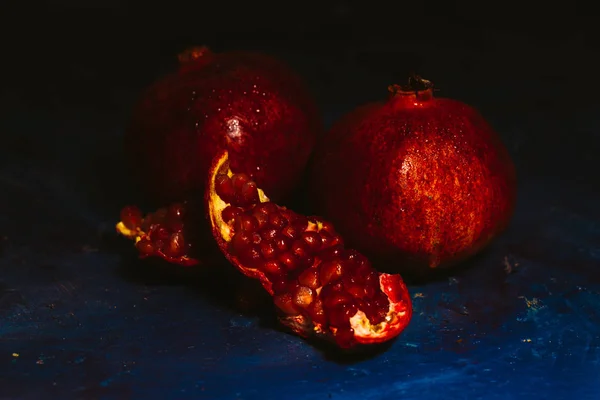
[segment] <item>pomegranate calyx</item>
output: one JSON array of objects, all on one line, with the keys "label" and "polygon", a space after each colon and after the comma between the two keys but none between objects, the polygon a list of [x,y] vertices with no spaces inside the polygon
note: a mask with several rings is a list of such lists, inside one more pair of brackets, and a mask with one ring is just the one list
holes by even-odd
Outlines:
[{"label": "pomegranate calyx", "polygon": [[203,45],[201,46],[193,46],[185,49],[185,50],[178,54],[178,59],[181,65],[185,65],[203,59],[208,59],[212,54],[212,52],[208,46]]},{"label": "pomegranate calyx", "polygon": [[[355,251],[344,249],[342,241],[331,224],[316,217],[305,217],[270,202],[264,192],[245,174],[234,174],[230,168],[228,151],[224,151],[213,160],[206,195],[207,207],[214,237],[226,258],[245,275],[258,280],[272,297],[280,313],[280,321],[301,337],[318,336],[332,339],[341,347],[385,342],[399,335],[409,323],[413,312],[407,288],[399,275],[378,274],[365,258]],[[249,184],[253,191],[239,189]]]}]

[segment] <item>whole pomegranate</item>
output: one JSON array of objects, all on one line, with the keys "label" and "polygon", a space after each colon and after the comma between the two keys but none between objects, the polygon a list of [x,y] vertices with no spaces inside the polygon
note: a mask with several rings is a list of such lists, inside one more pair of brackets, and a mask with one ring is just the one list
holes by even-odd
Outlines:
[{"label": "whole pomegranate", "polygon": [[416,76],[404,87],[394,85],[389,87],[390,96],[387,102],[368,104],[354,110],[334,125],[317,152],[314,167],[315,194],[323,215],[331,220],[350,245],[381,261],[384,268],[400,268],[404,271],[425,273],[432,268],[452,265],[478,252],[496,235],[505,228],[512,214],[516,195],[516,183],[514,167],[507,151],[492,128],[477,111],[460,101],[434,97],[432,83]]},{"label": "whole pomegranate", "polygon": [[331,339],[343,349],[360,344],[382,343],[398,336],[409,323],[412,313],[410,297],[406,286],[399,275],[379,274],[371,265],[368,259],[358,252],[344,247],[342,238],[330,223],[318,217],[306,217],[270,201],[266,194],[247,174],[236,172],[229,158],[228,152],[224,151],[215,158],[210,174],[206,197],[213,235],[226,258],[244,274],[258,280],[273,298],[282,323],[303,337],[315,336]]},{"label": "whole pomegranate", "polygon": [[[154,202],[164,206],[176,202],[143,218],[138,208],[129,206],[123,209],[118,232],[135,239],[142,255],[158,255],[172,262],[191,263],[181,258],[191,244],[182,233],[186,220],[186,200],[203,197],[206,181],[212,158],[222,150],[229,151],[231,162],[237,170],[246,174],[271,193],[272,197],[279,200],[289,195],[297,184],[305,168],[321,125],[317,109],[299,77],[284,63],[270,56],[249,52],[225,52],[217,54],[204,47],[194,47],[179,55],[180,69],[151,85],[134,108],[131,122],[125,134],[125,148],[137,183]],[[203,224],[199,218],[195,223]]]}]

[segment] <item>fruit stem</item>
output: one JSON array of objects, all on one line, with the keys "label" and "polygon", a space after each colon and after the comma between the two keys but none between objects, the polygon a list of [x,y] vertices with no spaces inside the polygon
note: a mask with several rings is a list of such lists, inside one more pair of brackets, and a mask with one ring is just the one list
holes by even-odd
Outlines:
[{"label": "fruit stem", "polygon": [[401,85],[395,84],[388,86],[388,90],[392,98],[399,97],[409,97],[417,101],[427,101],[433,97],[433,89],[434,85],[431,81],[424,79],[418,75],[415,74],[408,78],[408,83],[405,85]]},{"label": "fruit stem", "polygon": [[198,63],[198,60],[205,61],[211,58],[213,54],[208,46],[202,45],[204,46],[193,46],[186,49],[182,52],[178,54],[178,59],[181,66],[185,66],[191,63]]}]

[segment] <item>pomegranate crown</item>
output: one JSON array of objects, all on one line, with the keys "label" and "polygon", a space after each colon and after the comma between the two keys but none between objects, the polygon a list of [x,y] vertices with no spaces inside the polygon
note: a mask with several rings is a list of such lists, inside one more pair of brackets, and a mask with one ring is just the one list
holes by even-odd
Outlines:
[{"label": "pomegranate crown", "polygon": [[395,84],[388,86],[388,90],[391,95],[400,94],[414,94],[418,96],[419,92],[432,91],[434,90],[434,86],[432,82],[423,78],[415,73],[408,77],[408,81],[406,85]]}]

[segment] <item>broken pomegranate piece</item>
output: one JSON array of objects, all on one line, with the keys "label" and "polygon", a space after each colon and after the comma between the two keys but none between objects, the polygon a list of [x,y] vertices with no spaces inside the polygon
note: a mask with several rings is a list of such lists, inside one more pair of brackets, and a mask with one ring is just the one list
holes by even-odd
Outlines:
[{"label": "broken pomegranate piece", "polygon": [[245,174],[237,174],[230,171],[229,154],[224,150],[213,162],[206,198],[213,233],[220,248],[230,262],[246,275],[259,280],[272,297],[280,313],[280,321],[301,336],[308,337],[314,335],[332,338],[341,348],[349,348],[358,344],[381,343],[398,336],[410,322],[412,311],[408,290],[400,275],[379,274],[364,256],[354,250],[345,248],[342,239],[331,224],[317,217],[307,217],[270,202],[264,192]]},{"label": "broken pomegranate piece", "polygon": [[166,208],[162,208],[143,217],[141,210],[134,206],[126,206],[121,210],[120,221],[116,226],[117,232],[128,238],[133,239],[140,258],[159,257],[170,263],[186,266],[191,266],[199,264],[198,260],[190,255],[192,247],[186,238],[184,218],[187,203],[175,203]]}]

